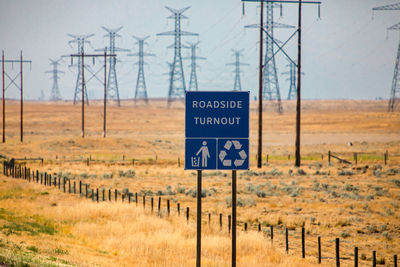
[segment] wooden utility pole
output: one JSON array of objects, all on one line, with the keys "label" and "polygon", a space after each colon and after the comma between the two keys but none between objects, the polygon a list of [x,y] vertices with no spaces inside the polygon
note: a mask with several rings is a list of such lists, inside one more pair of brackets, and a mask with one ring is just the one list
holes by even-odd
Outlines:
[{"label": "wooden utility pole", "polygon": [[[103,137],[106,137],[106,114],[107,92],[107,82],[106,78],[107,72],[106,70],[107,64],[106,65],[107,57],[116,57],[116,54],[107,54],[107,48],[105,48],[105,50],[104,54],[84,54],[83,52],[80,54],[75,54],[69,55],[72,57],[70,58],[77,57],[81,57],[82,79],[82,97],[81,95],[82,101],[82,137],[83,139],[85,135],[84,128],[84,111],[85,113],[84,104],[85,100],[84,99],[85,92],[84,90],[85,86],[84,69],[85,69],[84,60],[85,57],[89,57],[93,58],[93,62],[94,62],[94,58],[99,57],[104,57],[104,110],[103,131]],[[95,74],[92,76],[95,77]]]},{"label": "wooden utility pole", "polygon": [[[297,91],[296,118],[296,128],[295,153],[296,159],[295,166],[299,167],[301,163],[300,152],[300,140],[301,110],[301,36],[302,8],[302,4],[318,4],[318,16],[320,16],[320,7],[321,3],[320,1],[286,0],[242,0],[242,2],[261,2],[260,44],[260,65],[259,69],[260,73],[259,82],[259,118],[258,141],[257,165],[260,169],[262,161],[262,66],[263,68],[262,59],[262,32],[264,31],[269,39],[279,48],[274,54],[272,58],[280,51],[298,68],[297,83],[298,88]],[[281,47],[268,32],[264,29],[262,17],[263,17],[263,2],[275,3],[298,4],[298,28]],[[297,32],[298,34],[298,63],[296,64],[294,60],[282,49]],[[266,64],[270,59],[263,63]]]},{"label": "wooden utility pole", "polygon": [[107,71],[106,67],[107,57],[107,48],[105,48],[104,55],[104,108],[103,125],[103,136],[105,139],[106,135],[106,114],[107,96],[107,88],[106,77]]},{"label": "wooden utility pole", "polygon": [[5,76],[4,55],[4,51],[2,51],[2,142],[5,143]]},{"label": "wooden utility pole", "polygon": [[263,96],[263,16],[264,10],[263,5],[264,1],[261,1],[260,23],[260,41],[259,62],[259,92],[258,96],[259,100],[259,108],[258,129],[258,144],[257,163],[257,167],[260,168],[262,167],[262,124]]},{"label": "wooden utility pole", "polygon": [[297,94],[296,115],[296,136],[295,147],[296,145],[295,156],[296,156],[295,165],[296,167],[300,167],[301,162],[300,147],[301,124],[301,33],[302,11],[302,0],[299,0],[298,21],[298,65],[297,72],[298,70],[297,77],[298,80],[297,85]]},{"label": "wooden utility pole", "polygon": [[20,138],[21,144],[23,141],[23,62],[22,51],[20,51]]},{"label": "wooden utility pole", "polygon": [[82,98],[82,120],[81,118],[82,126],[82,138],[84,138],[84,95],[85,87],[84,70],[84,53],[83,51],[81,55],[82,73]]},{"label": "wooden utility pole", "polygon": [[[23,142],[23,63],[32,63],[32,61],[28,60],[23,60],[22,54],[22,50],[20,53],[20,59],[14,60],[6,60],[4,56],[4,51],[2,51],[2,60],[1,58],[2,66],[2,85],[3,95],[2,93],[3,100],[2,107],[3,111],[2,122],[3,122],[2,129],[3,134],[2,138],[2,142],[5,143],[5,92],[8,87],[13,84],[20,90],[20,141]],[[19,63],[20,65],[20,72],[13,78],[8,75],[5,70],[5,63]],[[6,75],[10,82],[7,87],[5,81]],[[19,75],[20,77],[20,83],[19,85],[15,82]]]}]

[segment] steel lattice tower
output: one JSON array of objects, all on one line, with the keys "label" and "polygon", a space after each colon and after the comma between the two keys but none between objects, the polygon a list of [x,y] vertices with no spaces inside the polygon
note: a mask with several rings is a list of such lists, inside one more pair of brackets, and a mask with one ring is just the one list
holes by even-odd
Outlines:
[{"label": "steel lattice tower", "polygon": [[[81,63],[81,59],[82,58],[78,57],[78,61],[76,65],[78,70],[74,95],[74,99],[73,103],[76,104],[80,99],[81,93],[83,89],[84,91],[85,99],[86,104],[89,104],[88,99],[87,88],[85,84],[84,90],[81,86],[81,78],[82,72]],[[94,36],[94,34],[82,35],[75,35],[69,34],[67,35],[71,37],[74,39],[69,41],[69,45],[73,44],[71,43],[76,43],[77,45],[77,54],[81,54],[84,53],[84,45],[85,43],[90,44],[90,43],[87,39],[93,36]]]},{"label": "steel lattice tower", "polygon": [[137,42],[137,43],[139,47],[138,53],[128,54],[128,56],[138,56],[138,60],[137,64],[139,69],[138,70],[137,80],[135,92],[135,102],[138,100],[143,99],[147,104],[148,102],[148,98],[146,85],[144,73],[144,56],[155,56],[154,54],[148,53],[144,53],[144,44],[146,44],[145,40],[149,38],[151,36],[147,36],[143,38],[135,37],[137,36],[131,36],[138,41]]},{"label": "steel lattice tower", "polygon": [[[395,63],[394,73],[392,81],[392,85],[389,103],[388,105],[388,109],[389,113],[394,111],[396,106],[400,100],[400,74],[399,70],[400,58],[400,38],[398,48],[397,55]],[[396,10],[400,10],[400,3],[394,3],[396,4],[392,4],[373,8],[374,11],[383,11]],[[396,30],[400,31],[400,23],[398,23],[388,28],[388,30]]]},{"label": "steel lattice tower", "polygon": [[[296,66],[293,62],[289,62],[289,64],[285,66],[288,67],[289,67],[289,71],[281,73],[283,74],[281,75],[290,75],[288,76],[290,77],[285,80],[290,81],[290,85],[288,95],[287,100],[293,100],[297,99],[297,70]],[[303,71],[302,74],[304,75]]]},{"label": "steel lattice tower", "polygon": [[[265,41],[265,58],[264,62],[267,62],[267,64],[264,63],[263,70],[263,99],[268,100],[276,100],[278,105],[278,111],[281,112],[282,111],[281,102],[281,98],[280,89],[279,85],[277,72],[276,61],[274,55],[275,50],[273,41],[270,37],[266,36]],[[271,2],[266,2],[265,5],[266,12],[265,13],[266,18],[263,26],[269,35],[274,39],[274,28],[283,28],[287,29],[296,27],[276,22],[274,22],[274,11],[275,3]],[[261,26],[258,24],[250,25],[244,27],[248,28],[258,28]]]},{"label": "steel lattice tower", "polygon": [[174,15],[169,16],[168,19],[174,19],[175,30],[156,34],[159,36],[167,36],[171,35],[174,36],[174,41],[175,41],[173,45],[174,49],[174,57],[170,77],[168,97],[168,105],[173,101],[177,99],[182,99],[186,90],[182,59],[181,50],[183,46],[181,42],[181,36],[198,36],[198,34],[184,31],[181,30],[181,20],[189,18],[182,14],[191,7],[187,7],[179,10],[166,7]]},{"label": "steel lattice tower", "polygon": [[[113,99],[117,101],[118,106],[120,106],[120,101],[118,84],[116,68],[117,59],[114,57],[109,57],[109,61],[108,65],[109,67],[107,85],[107,99]],[[118,28],[114,29],[110,29],[103,26],[101,27],[108,33],[103,37],[109,37],[109,47],[106,48],[110,54],[116,54],[116,52],[128,52],[131,50],[127,49],[119,48],[115,46],[115,41],[117,37],[122,37],[117,33],[123,28],[122,26]],[[96,49],[96,51],[104,51],[104,49]]]},{"label": "steel lattice tower", "polygon": [[234,54],[235,58],[235,62],[226,64],[227,65],[231,65],[235,66],[235,70],[234,71],[235,75],[235,79],[234,84],[233,91],[242,91],[240,76],[241,71],[240,68],[241,65],[248,65],[250,64],[240,62],[240,57],[243,51],[243,49],[241,50],[232,50]]},{"label": "steel lattice tower", "polygon": [[59,73],[63,74],[64,72],[58,70],[58,65],[60,64],[59,62],[63,59],[59,58],[61,59],[55,60],[49,59],[50,63],[51,66],[52,64],[53,70],[44,72],[47,73],[51,73],[52,75],[53,83],[51,93],[50,100],[55,101],[62,100],[61,95],[58,84],[59,74]]},{"label": "steel lattice tower", "polygon": [[194,43],[188,42],[189,47],[186,48],[189,48],[191,52],[191,56],[184,59],[190,59],[191,61],[191,73],[190,78],[188,91],[198,91],[197,71],[197,60],[204,60],[207,58],[203,57],[199,57],[196,52],[198,48],[199,42]]}]

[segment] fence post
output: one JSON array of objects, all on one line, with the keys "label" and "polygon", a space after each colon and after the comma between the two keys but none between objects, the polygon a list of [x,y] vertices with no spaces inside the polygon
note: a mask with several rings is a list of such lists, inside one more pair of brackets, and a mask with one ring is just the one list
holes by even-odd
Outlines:
[{"label": "fence post", "polygon": [[115,189],[115,202],[117,202],[117,199],[118,191],[119,190]]},{"label": "fence post", "polygon": [[105,199],[105,188],[103,188],[103,195],[102,200],[104,203]]},{"label": "fence post", "polygon": [[96,192],[96,200],[98,204],[99,201],[99,190],[97,187]]},{"label": "fence post", "polygon": [[274,233],[273,225],[270,226],[271,238],[271,243],[273,241]]},{"label": "fence post", "polygon": [[170,216],[170,201],[171,200],[167,199],[167,206],[168,216]]},{"label": "fence post", "polygon": [[244,231],[248,232],[247,231],[247,225],[248,227],[247,223],[244,223]]},{"label": "fence post", "polygon": [[394,267],[395,267],[399,266],[397,264],[397,256],[395,253],[394,258]]},{"label": "fence post", "polygon": [[61,187],[61,177],[58,177],[58,188],[60,191]]},{"label": "fence post", "polygon": [[70,195],[71,191],[71,184],[70,179],[68,179],[69,193]]},{"label": "fence post", "polygon": [[329,149],[328,154],[328,163],[332,162],[331,161],[331,152]]},{"label": "fence post", "polygon": [[79,184],[79,195],[81,195],[82,191],[82,182],[80,179]]},{"label": "fence post", "polygon": [[286,243],[286,253],[290,252],[289,251],[289,247],[288,232],[288,228],[285,229],[285,233],[286,241],[285,239]]},{"label": "fence post", "polygon": [[124,202],[125,198],[125,194],[123,191],[121,194],[122,202]]},{"label": "fence post", "polygon": [[266,163],[270,162],[269,161],[269,155],[267,153],[266,159]]},{"label": "fence post", "polygon": [[92,201],[94,201],[95,200],[94,189],[91,190],[92,196]]},{"label": "fence post", "polygon": [[132,193],[128,192],[128,202],[130,205],[131,201],[131,194]]},{"label": "fence post", "polygon": [[[151,199],[151,212],[153,213],[154,200],[152,196]],[[178,203],[178,205],[179,205],[179,204]]]},{"label": "fence post", "polygon": [[336,244],[336,266],[339,267],[340,267],[340,253],[339,242],[339,238],[336,238],[335,242]]},{"label": "fence post", "polygon": [[318,240],[318,263],[321,264],[322,255],[321,252],[321,238],[319,235]]},{"label": "fence post", "polygon": [[373,260],[372,266],[375,267],[376,267],[376,251],[375,250],[371,253],[373,253],[372,261]]},{"label": "fence post", "polygon": [[135,193],[135,197],[136,207],[138,204],[138,195],[136,191]]},{"label": "fence post", "polygon": [[386,167],[387,163],[388,156],[388,152],[386,149],[386,152],[384,154],[384,164]]},{"label": "fence post", "polygon": [[358,157],[357,152],[354,152],[354,157],[355,165],[357,166]]},{"label": "fence post", "polygon": [[187,223],[189,223],[189,207],[187,207],[186,214],[187,219]]},{"label": "fence post", "polygon": [[228,215],[228,231],[230,235],[231,227],[231,215]]},{"label": "fence post", "polygon": [[161,205],[161,197],[159,197],[158,202],[158,212],[160,215]]},{"label": "fence post", "polygon": [[178,167],[180,167],[180,158],[178,156]]},{"label": "fence post", "polygon": [[177,203],[177,206],[178,216],[180,216],[180,203]]},{"label": "fence post", "polygon": [[111,189],[109,189],[108,191],[109,195],[108,193],[110,203],[111,201]]},{"label": "fence post", "polygon": [[354,267],[358,267],[358,247],[354,247]]},{"label": "fence post", "polygon": [[211,223],[211,213],[208,214],[208,220],[209,218],[208,222],[209,220],[209,226]]},{"label": "fence post", "polygon": [[86,199],[88,199],[88,184],[85,184],[85,191]]},{"label": "fence post", "polygon": [[221,232],[222,228],[222,213],[220,213],[219,216],[220,230]]},{"label": "fence post", "polygon": [[145,195],[143,195],[143,207],[145,210]]},{"label": "fence post", "polygon": [[258,224],[258,232],[261,232],[261,224]]},{"label": "fence post", "polygon": [[65,187],[66,181],[64,176],[63,181],[63,188],[64,194],[66,191],[66,185]]},{"label": "fence post", "polygon": [[305,229],[306,228],[302,227],[302,235],[301,233],[302,239],[302,258],[305,258]]},{"label": "fence post", "polygon": [[74,191],[73,189],[75,195],[76,193],[76,181],[74,181],[74,186],[73,184]]}]

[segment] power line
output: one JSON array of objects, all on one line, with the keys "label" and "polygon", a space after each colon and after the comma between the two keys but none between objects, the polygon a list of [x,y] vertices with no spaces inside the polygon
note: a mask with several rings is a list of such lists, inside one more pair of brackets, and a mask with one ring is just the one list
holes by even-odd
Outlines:
[{"label": "power line", "polygon": [[[117,105],[120,106],[120,99],[119,92],[117,75],[116,66],[117,61],[115,57],[109,57],[109,66],[107,86],[107,99],[113,99],[117,101]],[[122,37],[117,33],[123,28],[122,26],[118,28],[114,29],[107,28],[102,25],[102,29],[108,33],[103,37],[109,37],[109,43],[108,52],[111,54],[116,54],[116,52],[128,52],[131,50],[122,48],[116,47],[116,38]],[[103,49],[96,49],[96,51],[103,51]]]},{"label": "power line", "polygon": [[170,78],[168,96],[168,106],[173,101],[179,99],[183,99],[186,90],[182,59],[181,50],[183,46],[181,40],[181,36],[198,36],[198,34],[185,31],[182,31],[181,26],[181,20],[189,18],[182,14],[191,7],[187,7],[182,9],[175,9],[168,7],[165,8],[174,14],[170,16],[169,15],[168,19],[174,19],[174,30],[157,34],[157,36],[174,36],[174,44],[170,47],[174,47],[174,57],[170,74]]},{"label": "power line", "polygon": [[57,60],[49,59],[50,63],[50,65],[54,68],[50,71],[46,71],[45,73],[49,73],[52,74],[53,83],[51,93],[50,100],[55,101],[62,100],[61,94],[59,88],[58,83],[59,77],[60,79],[59,74],[64,74],[65,72],[57,70],[60,63],[59,62],[63,59],[61,58]]},{"label": "power line", "polygon": [[137,40],[138,48],[138,53],[128,54],[128,56],[138,56],[138,62],[135,63],[139,66],[138,71],[136,86],[134,100],[135,98],[135,103],[139,100],[143,99],[147,105],[148,102],[148,97],[147,90],[144,73],[144,63],[145,65],[144,58],[146,56],[155,56],[155,54],[147,53],[144,52],[144,44],[146,44],[145,40],[149,38],[151,36],[147,36],[143,38],[135,37],[137,36],[132,36],[133,38]]},{"label": "power line", "polygon": [[189,42],[187,42],[189,46],[185,48],[191,49],[190,50],[191,52],[191,56],[189,57],[184,58],[186,59],[190,59],[191,61],[191,65],[190,63],[191,69],[191,73],[190,78],[188,91],[198,91],[197,71],[197,60],[204,60],[207,58],[203,57],[199,57],[196,52],[198,48],[198,46],[200,42],[193,43]]},{"label": "power line", "polygon": [[[388,106],[388,112],[394,112],[394,111],[400,100],[400,74],[399,70],[400,58],[400,38],[399,41],[396,60],[395,61],[395,65],[394,72],[392,80],[392,84]],[[387,11],[400,10],[400,3],[394,3],[396,4],[392,4],[373,8],[373,11]],[[386,29],[388,30],[395,30],[400,31],[400,23],[398,23],[388,28]]]},{"label": "power line", "polygon": [[[87,106],[89,104],[87,90],[85,83],[81,83],[80,80],[85,78],[81,78],[83,74],[83,68],[81,68],[81,60],[83,60],[83,58],[78,57],[78,61],[76,65],[77,69],[77,75],[75,88],[74,93],[74,99],[73,103],[75,104],[79,101],[80,95],[84,96],[85,97]],[[77,54],[83,54],[84,52],[84,47],[85,43],[90,45],[90,41],[86,40],[89,38],[95,35],[94,34],[80,35],[67,34],[69,37],[74,38],[67,43],[71,46],[71,44],[76,43],[77,47]],[[81,85],[85,85],[82,88]],[[81,94],[82,90],[84,92]]]},{"label": "power line", "polygon": [[240,66],[248,66],[249,64],[240,62],[240,57],[243,51],[243,49],[241,50],[232,50],[234,54],[235,58],[235,62],[226,64],[227,65],[235,66],[235,70],[234,71],[235,75],[235,79],[234,84],[233,91],[242,91],[240,76],[241,70],[240,71]]}]

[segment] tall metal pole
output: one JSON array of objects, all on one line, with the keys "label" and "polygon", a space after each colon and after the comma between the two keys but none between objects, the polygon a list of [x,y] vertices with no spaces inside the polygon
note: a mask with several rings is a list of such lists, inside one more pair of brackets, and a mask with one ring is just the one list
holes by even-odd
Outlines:
[{"label": "tall metal pole", "polygon": [[234,170],[232,172],[232,267],[236,267],[236,220],[236,203],[237,181],[236,176],[237,172],[238,171]]},{"label": "tall metal pole", "polygon": [[104,114],[103,131],[103,136],[105,139],[106,135],[106,113],[107,95],[107,88],[106,77],[107,71],[106,71],[107,53],[107,48],[105,48],[104,57]]},{"label": "tall metal pole", "polygon": [[259,111],[258,132],[258,144],[257,163],[257,167],[261,169],[262,163],[262,104],[263,92],[262,94],[263,86],[263,28],[263,10],[264,12],[263,6],[264,0],[261,0],[260,24],[260,48],[259,55],[260,53],[259,62],[259,92],[258,96],[259,100]]},{"label": "tall metal pole", "polygon": [[22,51],[20,51],[20,141],[23,142],[23,62]]},{"label": "tall metal pole", "polygon": [[301,28],[302,16],[301,18],[302,12],[302,0],[299,0],[298,21],[298,70],[297,78],[298,82],[297,95],[296,116],[296,142],[295,140],[296,149],[295,154],[296,158],[295,165],[296,167],[300,167],[301,162],[300,153],[300,136],[301,114]]},{"label": "tall metal pole", "polygon": [[201,209],[202,211],[201,204],[202,184],[202,171],[198,169],[197,174],[197,179],[198,177],[197,184],[197,241],[196,260],[196,267],[200,267],[201,265]]},{"label": "tall metal pole", "polygon": [[84,90],[85,86],[84,77],[84,53],[82,50],[82,62],[81,60],[82,64],[82,98],[81,96],[82,100],[82,138],[84,138]]},{"label": "tall metal pole", "polygon": [[5,79],[4,56],[4,51],[2,51],[2,142],[5,143]]}]

